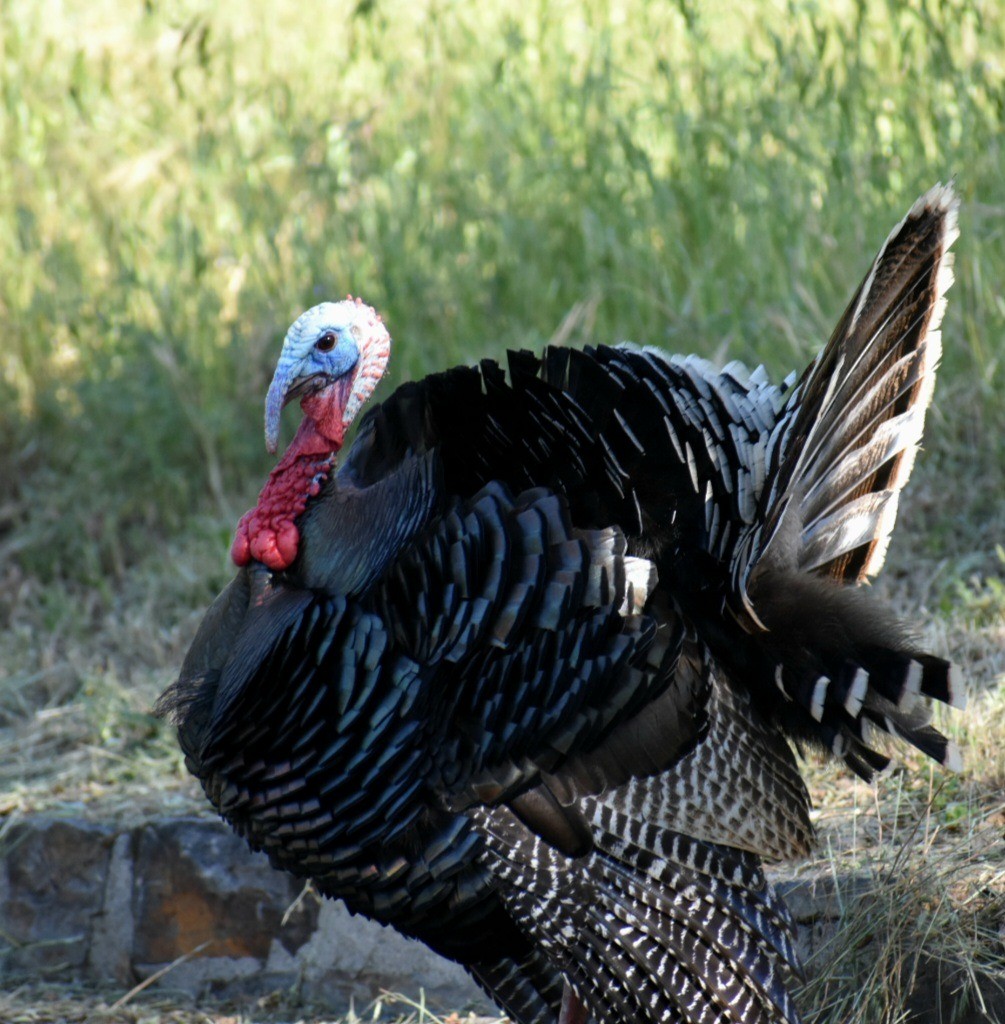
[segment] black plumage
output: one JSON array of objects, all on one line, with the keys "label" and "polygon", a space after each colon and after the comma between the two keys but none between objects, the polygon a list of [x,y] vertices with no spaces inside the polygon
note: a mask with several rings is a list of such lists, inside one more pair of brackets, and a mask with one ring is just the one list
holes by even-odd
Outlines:
[{"label": "black plumage", "polygon": [[366,415],[347,460],[299,515],[299,554],[284,572],[249,563],[211,607],[176,682],[159,706],[176,721],[189,765],[222,815],[276,866],[313,880],[319,890],[461,962],[519,1024],[554,1022],[567,984],[598,1022],[797,1021],[786,980],[798,969],[791,918],[761,871],[760,860],[799,856],[812,842],[807,796],[787,738],[821,744],[867,779],[887,760],[871,746],[873,732],[888,732],[946,763],[955,753],[928,721],[926,697],[959,703],[946,661],[920,650],[904,628],[857,583],[879,570],[931,394],[956,213],[950,188],[923,196],[887,242],[828,345],[798,383],[770,384],[762,373],[626,346],[511,353],[506,370],[490,360],[406,384]]}]

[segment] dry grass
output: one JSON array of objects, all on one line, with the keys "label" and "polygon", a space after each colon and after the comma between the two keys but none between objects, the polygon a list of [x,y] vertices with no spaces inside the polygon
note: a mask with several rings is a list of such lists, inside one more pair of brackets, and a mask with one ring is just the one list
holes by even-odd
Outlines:
[{"label": "dry grass", "polygon": [[[849,1024],[895,1024],[913,1010],[926,1009],[929,1019],[1001,1020],[1005,1011],[1005,809],[1005,790],[988,787],[979,775],[948,776],[911,758],[873,789],[845,780],[829,765],[816,765],[809,772],[815,800],[820,841],[816,857],[793,872],[834,878],[842,913],[837,928],[817,937],[808,967],[809,981],[800,998],[811,1022],[840,1021]],[[993,704],[988,697],[975,702],[978,713]]]},{"label": "dry grass", "polygon": [[452,1013],[444,1017],[433,1014],[421,1002],[417,1003],[403,996],[389,993],[371,1006],[337,1017],[328,1016],[289,1002],[281,995],[267,996],[245,1006],[223,1004],[201,1007],[179,1007],[177,999],[147,995],[122,1005],[118,994],[98,989],[84,989],[78,986],[39,985],[23,987],[0,996],[0,1019],[5,1024],[295,1024],[409,1024],[503,1024],[499,1019]]},{"label": "dry grass", "polygon": [[819,873],[857,882],[843,904],[840,926],[817,947],[808,966],[809,981],[800,997],[813,1024],[831,1021],[852,1024],[895,1024],[918,1012],[928,1021],[1005,1021],[1005,633],[1005,607],[999,567],[974,557],[980,533],[994,529],[1002,537],[1004,522],[983,522],[955,539],[955,550],[939,557],[926,557],[925,510],[952,501],[951,486],[934,499],[925,481],[920,502],[908,502],[887,573],[878,586],[900,614],[912,620],[930,648],[947,653],[962,670],[971,695],[965,714],[938,708],[935,722],[958,742],[966,766],[960,775],[946,774],[915,752],[896,749],[895,764],[874,788],[863,786],[832,762],[811,757],[804,766],[813,798],[820,841],[816,857],[795,873]]},{"label": "dry grass", "polygon": [[174,677],[204,609],[226,578],[226,532],[218,523],[196,523],[191,534],[131,568],[113,594],[73,584],[42,584],[11,566],[0,589],[0,621],[6,620],[8,628],[0,632],[0,741],[6,754],[0,762],[0,810],[26,812],[55,804],[100,805],[102,815],[162,810],[194,793],[172,732],[149,714],[154,700]]}]

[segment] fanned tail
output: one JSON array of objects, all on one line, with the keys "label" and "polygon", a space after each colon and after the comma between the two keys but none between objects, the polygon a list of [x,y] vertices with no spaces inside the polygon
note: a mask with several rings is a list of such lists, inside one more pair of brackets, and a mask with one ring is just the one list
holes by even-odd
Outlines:
[{"label": "fanned tail", "polygon": [[768,471],[757,516],[736,550],[732,565],[733,585],[742,605],[736,612],[750,634],[760,636],[785,726],[798,736],[821,742],[866,780],[889,761],[868,746],[874,729],[907,741],[947,767],[958,767],[960,757],[951,743],[928,724],[927,697],[961,707],[965,696],[947,661],[923,651],[902,624],[867,593],[854,587],[881,569],[894,523],[900,492],[909,476],[920,442],[941,351],[940,325],[952,276],[950,246],[957,236],[957,201],[952,186],[939,185],[920,198],[886,241],[825,349],[799,382],[769,442]]},{"label": "fanned tail", "polygon": [[951,186],[939,185],[920,198],[887,239],[824,350],[800,380],[772,440],[768,480],[762,494],[759,525],[748,541],[748,557],[735,565],[744,590],[757,568],[782,562],[841,581],[858,582],[875,575],[882,566],[896,515],[899,493],[909,477],[920,443],[942,349],[940,326],[953,277],[950,247],[957,236],[958,201]]}]

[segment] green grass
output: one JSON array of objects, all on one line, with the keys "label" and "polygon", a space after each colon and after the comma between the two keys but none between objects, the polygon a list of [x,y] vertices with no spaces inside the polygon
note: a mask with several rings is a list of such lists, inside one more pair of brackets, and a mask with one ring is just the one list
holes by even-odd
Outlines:
[{"label": "green grass", "polygon": [[538,2],[519,14],[507,3],[338,3],[311,18],[289,0],[216,9],[206,3],[11,2],[0,12],[3,133],[0,137],[0,476],[8,482],[0,509],[0,550],[31,572],[103,585],[201,510],[233,523],[267,468],[260,437],[261,400],[279,338],[294,315],[320,298],[360,292],[385,313],[395,339],[393,381],[514,346],[540,346],[578,309],[572,340],[633,338],[677,349],[765,362],[777,373],[802,365],[827,334],[879,243],[920,190],[955,174],[965,203],[942,386],[929,435],[931,472],[968,482],[963,503],[931,528],[958,533],[955,515],[988,516],[1002,482],[1005,231],[1005,19],[1000,3],[827,4],[763,0],[756,4]]}]

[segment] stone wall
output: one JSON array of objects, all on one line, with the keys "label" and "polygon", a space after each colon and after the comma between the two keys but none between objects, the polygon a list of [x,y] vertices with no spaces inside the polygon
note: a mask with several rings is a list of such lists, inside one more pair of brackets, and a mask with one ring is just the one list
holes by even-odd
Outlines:
[{"label": "stone wall", "polygon": [[127,989],[183,957],[161,984],[196,995],[257,994],[298,985],[306,998],[324,1002],[337,1012],[354,1000],[359,1007],[387,989],[415,996],[424,988],[430,1001],[448,1009],[487,1004],[465,972],[422,946],[365,919],[351,916],[341,904],[302,895],[299,882],[271,868],[263,855],[253,853],[223,823],[192,817],[163,819],[129,828],[84,820],[39,817],[10,825],[0,841],[0,972],[11,979],[42,976],[113,982]]},{"label": "stone wall", "polygon": [[[303,894],[300,883],[272,869],[263,855],[254,854],[221,822],[193,816],[165,817],[130,826],[73,818],[38,816],[7,824],[0,835],[0,983],[43,977],[112,982],[126,990],[170,966],[157,985],[197,996],[252,996],[295,987],[305,999],[325,1005],[333,1014],[344,1011],[352,1000],[361,1008],[387,989],[417,999],[422,991],[432,1009],[491,1008],[465,973],[423,947],[367,920],[350,916],[342,905]],[[832,934],[843,907],[861,893],[869,880],[847,877],[838,884],[828,873],[800,878],[775,878],[799,926],[799,944],[804,958]],[[933,975],[912,998],[915,1022],[948,1019],[954,999],[945,980]],[[1005,1020],[1005,1000],[998,991],[987,996]],[[989,1016],[964,1014],[963,1021],[987,1021]]]}]

